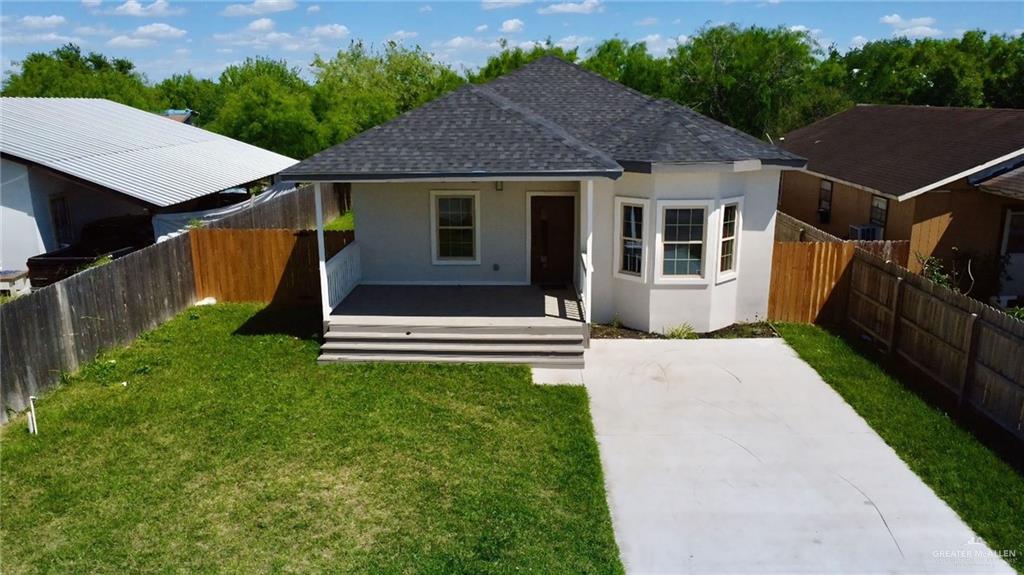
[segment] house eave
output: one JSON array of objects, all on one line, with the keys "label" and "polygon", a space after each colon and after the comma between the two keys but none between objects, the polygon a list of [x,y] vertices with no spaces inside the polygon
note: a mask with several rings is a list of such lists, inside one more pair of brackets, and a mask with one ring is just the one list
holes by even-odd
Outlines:
[{"label": "house eave", "polygon": [[565,180],[585,180],[595,178],[619,179],[624,171],[619,170],[577,170],[555,171],[479,171],[463,172],[455,171],[433,172],[386,172],[364,173],[327,172],[311,173],[282,173],[278,176],[282,181],[299,182],[421,182],[523,180],[548,180],[552,181]]}]

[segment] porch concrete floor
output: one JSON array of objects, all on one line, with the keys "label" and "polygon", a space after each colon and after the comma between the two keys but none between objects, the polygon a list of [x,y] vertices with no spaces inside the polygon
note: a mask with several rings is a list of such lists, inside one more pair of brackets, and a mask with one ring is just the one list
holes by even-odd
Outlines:
[{"label": "porch concrete floor", "polygon": [[556,324],[582,322],[582,307],[572,289],[545,289],[535,286],[433,286],[411,285],[359,285],[332,311],[332,323],[361,323],[372,318],[375,322],[390,321],[401,323],[441,322],[454,325],[487,323],[506,324]]}]

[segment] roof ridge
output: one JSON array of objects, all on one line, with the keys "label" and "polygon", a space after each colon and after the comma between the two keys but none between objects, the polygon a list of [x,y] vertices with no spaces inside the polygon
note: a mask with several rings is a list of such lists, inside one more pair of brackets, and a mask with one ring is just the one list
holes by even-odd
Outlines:
[{"label": "roof ridge", "polygon": [[470,85],[470,90],[475,94],[482,97],[499,108],[513,111],[529,123],[541,128],[551,136],[564,142],[594,157],[617,165],[618,163],[611,155],[587,143],[572,135],[563,127],[555,122],[540,115],[530,110],[524,106],[508,98],[497,93],[494,89],[484,85]]}]

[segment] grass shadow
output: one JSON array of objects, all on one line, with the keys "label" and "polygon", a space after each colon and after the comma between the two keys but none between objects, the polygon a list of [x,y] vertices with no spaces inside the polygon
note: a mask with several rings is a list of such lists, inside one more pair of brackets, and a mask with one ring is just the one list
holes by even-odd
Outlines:
[{"label": "grass shadow", "polygon": [[263,335],[280,334],[308,340],[319,340],[323,332],[323,324],[320,310],[314,306],[301,306],[272,303],[254,314],[233,332],[234,335]]}]

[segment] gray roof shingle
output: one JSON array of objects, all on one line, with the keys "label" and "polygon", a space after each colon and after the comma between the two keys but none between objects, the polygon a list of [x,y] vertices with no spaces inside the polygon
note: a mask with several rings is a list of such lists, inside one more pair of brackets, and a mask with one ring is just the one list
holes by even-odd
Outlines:
[{"label": "gray roof shingle", "polygon": [[649,172],[652,162],[680,163],[725,162],[756,159],[764,162],[803,166],[803,159],[669,101],[654,99],[556,58],[548,56],[482,86],[466,86],[311,157],[281,173],[288,180],[343,180],[447,177],[553,175],[618,177],[624,169]]}]

